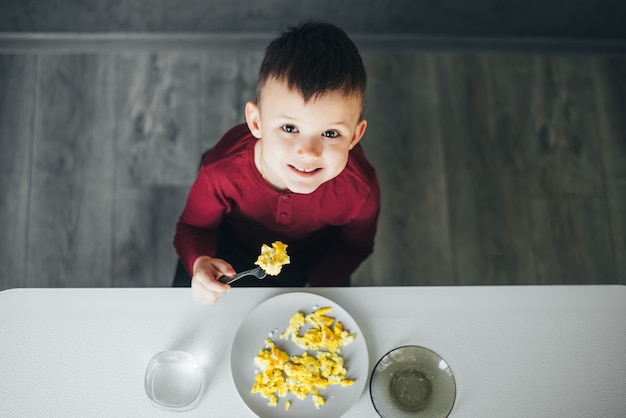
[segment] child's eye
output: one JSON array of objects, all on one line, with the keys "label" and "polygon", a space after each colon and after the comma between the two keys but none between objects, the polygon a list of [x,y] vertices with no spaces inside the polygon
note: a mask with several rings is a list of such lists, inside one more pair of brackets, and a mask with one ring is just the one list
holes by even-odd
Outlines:
[{"label": "child's eye", "polygon": [[288,133],[297,133],[298,131],[296,127],[292,125],[284,125],[280,128],[282,128],[282,130]]},{"label": "child's eye", "polygon": [[322,135],[328,138],[336,138],[340,135],[339,134],[338,132],[331,130],[327,130],[329,131],[325,131]]}]

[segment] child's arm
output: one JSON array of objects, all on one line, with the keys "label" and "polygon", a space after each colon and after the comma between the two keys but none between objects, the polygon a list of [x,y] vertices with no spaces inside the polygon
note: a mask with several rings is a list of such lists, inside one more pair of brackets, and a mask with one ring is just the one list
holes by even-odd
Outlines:
[{"label": "child's arm", "polygon": [[214,189],[208,180],[205,172],[202,168],[191,189],[184,209],[176,226],[174,245],[181,261],[192,277],[191,286],[194,297],[201,303],[212,303],[225,292],[231,287],[222,283],[216,279],[224,275],[229,276],[236,274],[229,262],[215,258],[218,232],[226,208],[221,204],[222,200],[216,197],[213,191]]},{"label": "child's arm", "polygon": [[191,284],[192,292],[196,300],[202,303],[213,303],[225,292],[231,287],[216,280],[222,276],[233,276],[235,272],[231,265],[224,260],[210,256],[215,254],[214,245],[210,244],[216,240],[214,230],[194,227],[179,221],[176,228],[175,245],[181,261],[192,277]]}]

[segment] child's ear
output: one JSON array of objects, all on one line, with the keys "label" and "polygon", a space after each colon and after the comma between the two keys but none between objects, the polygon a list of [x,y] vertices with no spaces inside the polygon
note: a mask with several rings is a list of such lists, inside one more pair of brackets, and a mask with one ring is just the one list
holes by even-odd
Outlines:
[{"label": "child's ear", "polygon": [[353,149],[356,144],[360,141],[364,134],[366,130],[367,125],[367,121],[365,119],[361,119],[358,123],[354,132],[353,138],[352,138],[349,149]]},{"label": "child's ear", "polygon": [[261,131],[260,114],[259,109],[256,103],[250,101],[245,104],[245,116],[247,124],[252,134],[257,138],[261,138]]}]

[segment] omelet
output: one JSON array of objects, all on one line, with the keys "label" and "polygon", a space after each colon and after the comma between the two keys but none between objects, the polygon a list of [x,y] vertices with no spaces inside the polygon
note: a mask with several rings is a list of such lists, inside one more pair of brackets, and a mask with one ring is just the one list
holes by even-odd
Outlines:
[{"label": "omelet", "polygon": [[290,259],[287,253],[287,244],[285,244],[280,241],[275,241],[271,247],[264,243],[261,248],[261,253],[254,265],[258,265],[270,275],[277,276],[281,271],[283,265],[290,263]]},{"label": "omelet", "polygon": [[[319,391],[333,385],[349,386],[353,384],[354,380],[346,378],[348,372],[344,365],[344,359],[340,354],[341,348],[351,343],[356,336],[344,329],[342,323],[326,315],[333,308],[321,308],[307,315],[297,311],[291,318],[288,327],[279,337],[284,340],[289,339],[305,350],[301,355],[290,355],[279,349],[271,338],[265,339],[265,348],[259,351],[254,360],[260,370],[256,375],[251,393],[259,393],[267,399],[270,406],[277,406],[278,397],[283,398],[290,393],[302,401],[310,394],[317,410],[326,403]],[[301,329],[307,325],[312,326],[300,337]],[[288,410],[292,403],[288,401],[284,407]],[[334,321],[335,325],[331,328]]]}]

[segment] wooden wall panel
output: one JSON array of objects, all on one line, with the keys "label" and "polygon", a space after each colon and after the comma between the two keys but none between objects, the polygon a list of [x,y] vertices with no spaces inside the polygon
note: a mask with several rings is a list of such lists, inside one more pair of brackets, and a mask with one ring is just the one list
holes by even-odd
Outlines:
[{"label": "wooden wall panel", "polygon": [[117,149],[117,187],[155,186],[189,186],[195,177],[197,167],[189,163],[196,160],[200,141],[200,106],[201,100],[200,79],[201,61],[199,52],[182,53],[168,52],[157,53],[125,53],[120,55],[119,90],[117,105],[118,134]]},{"label": "wooden wall panel", "polygon": [[609,211],[608,216],[618,279],[622,284],[626,284],[626,60],[614,58],[592,59],[590,64],[594,90],[595,110],[594,117],[597,129],[596,138],[601,149],[604,172],[604,177]]},{"label": "wooden wall panel", "polygon": [[114,251],[115,257],[115,267],[112,282],[113,287],[150,287],[171,286],[178,257],[173,246],[175,226],[186,199],[188,188],[161,187],[149,187],[133,189],[119,189],[116,194],[116,215]]},{"label": "wooden wall panel", "polygon": [[114,194],[115,96],[115,57],[107,55],[42,55],[41,59],[34,143],[30,214],[29,221],[27,286],[34,287],[111,286]]},{"label": "wooden wall panel", "polygon": [[[407,285],[452,284],[452,266],[450,249],[444,165],[439,120],[442,116],[439,111],[439,95],[437,89],[437,75],[434,57],[421,55],[364,54],[369,80],[365,117],[368,121],[368,127],[362,143],[368,157],[377,170],[382,194],[382,205],[375,250],[369,263],[369,285],[383,285],[388,284]],[[365,282],[364,274],[360,271],[357,283]]]},{"label": "wooden wall panel", "polygon": [[601,198],[576,197],[572,198],[533,198],[530,206],[532,243],[534,252],[535,284],[613,284],[619,282],[616,276],[615,266],[609,231],[609,225],[607,217],[607,202]]},{"label": "wooden wall panel", "polygon": [[37,57],[32,55],[2,55],[0,59],[0,231],[0,289],[26,286],[26,279],[29,195],[36,93],[37,73]]},{"label": "wooden wall panel", "polygon": [[533,126],[528,130],[526,139],[529,143],[527,158],[529,166],[529,182],[531,195],[544,197],[581,195],[596,196],[603,194],[602,168],[598,145],[592,86],[588,68],[589,58],[579,57],[561,57],[543,56],[533,60],[531,97],[532,103]]},{"label": "wooden wall panel", "polygon": [[532,88],[527,76],[526,62],[504,57],[448,55],[438,59],[438,68],[441,99],[440,122],[444,147],[453,260],[455,264],[455,282],[460,285],[485,284],[506,284],[527,283],[533,276],[528,231],[526,166],[523,153],[522,133],[528,116],[527,91]]},{"label": "wooden wall panel", "polygon": [[244,108],[247,101],[256,101],[256,87],[258,72],[263,56],[263,51],[252,53],[243,53],[239,51],[226,51],[217,49],[203,53],[202,85],[201,140],[201,153],[210,148],[231,128],[237,124],[245,122]]},{"label": "wooden wall panel", "polygon": [[626,285],[626,195],[612,195],[607,199],[610,234],[612,247],[612,252],[615,262],[616,278],[616,282]]}]

